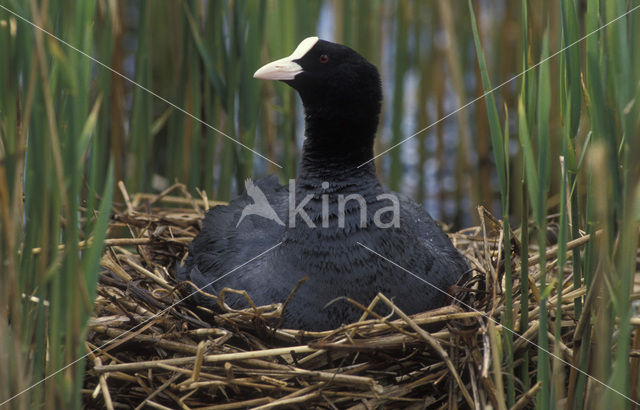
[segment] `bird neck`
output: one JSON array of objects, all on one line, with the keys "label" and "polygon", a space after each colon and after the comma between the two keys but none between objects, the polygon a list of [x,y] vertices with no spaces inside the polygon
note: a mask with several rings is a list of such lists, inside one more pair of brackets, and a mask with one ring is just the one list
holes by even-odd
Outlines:
[{"label": "bird neck", "polygon": [[368,115],[339,112],[330,112],[315,110],[305,107],[305,138],[299,172],[300,177],[326,180],[350,178],[356,176],[371,175],[375,176],[375,167],[373,161],[373,146],[378,119],[376,114]]}]

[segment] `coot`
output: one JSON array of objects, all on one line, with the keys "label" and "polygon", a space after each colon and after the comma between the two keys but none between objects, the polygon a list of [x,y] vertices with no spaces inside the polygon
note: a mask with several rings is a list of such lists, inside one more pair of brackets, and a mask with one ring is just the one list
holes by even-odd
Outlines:
[{"label": "coot", "polygon": [[[379,292],[393,298],[399,307],[410,314],[442,306],[446,299],[445,295],[361,246],[365,245],[445,291],[470,267],[427,212],[408,197],[385,189],[377,179],[373,161],[373,145],[381,107],[382,95],[380,78],[376,67],[349,47],[311,37],[302,41],[291,56],[266,64],[255,73],[254,78],[283,81],[299,92],[305,111],[305,140],[297,178],[282,186],[274,176],[247,183],[245,192],[225,206],[216,206],[207,212],[200,234],[191,243],[185,265],[177,272],[180,280],[189,280],[209,293],[217,294],[223,287],[245,290],[257,305],[285,301],[302,277],[308,277],[285,309],[283,327],[310,330],[327,330],[358,319],[363,312],[341,297],[347,296],[365,305]],[[230,294],[224,301],[233,308],[249,307],[244,297]],[[196,294],[195,303],[216,309],[215,300]]]}]

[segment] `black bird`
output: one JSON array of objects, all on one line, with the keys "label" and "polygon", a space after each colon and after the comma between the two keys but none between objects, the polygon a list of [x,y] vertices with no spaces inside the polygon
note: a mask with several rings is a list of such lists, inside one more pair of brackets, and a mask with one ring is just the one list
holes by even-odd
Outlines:
[{"label": "black bird", "polygon": [[[298,91],[304,105],[306,129],[302,157],[297,178],[283,187],[273,175],[255,182],[251,197],[245,192],[225,206],[217,206],[208,211],[199,234],[192,243],[184,267],[179,270],[178,279],[191,281],[200,287],[217,281],[203,290],[216,295],[223,287],[246,290],[254,302],[259,305],[285,301],[302,277],[308,277],[285,309],[283,327],[310,330],[331,329],[358,319],[363,312],[341,297],[347,296],[365,305],[379,292],[393,298],[399,307],[410,314],[442,306],[447,298],[444,294],[366,249],[363,245],[377,252],[446,292],[470,266],[425,210],[408,197],[385,189],[377,179],[373,161],[373,145],[382,102],[381,82],[377,68],[349,47],[311,37],[302,41],[291,56],[267,64],[254,74],[254,78],[283,81]],[[260,207],[254,199],[263,195],[279,218],[265,218],[261,214],[272,214],[271,209],[242,213],[246,207]],[[225,300],[233,308],[249,307],[244,297],[232,295]],[[212,299],[195,295],[195,302],[216,309]],[[248,263],[251,259],[274,246],[271,250]],[[262,194],[256,195],[256,186]]]}]

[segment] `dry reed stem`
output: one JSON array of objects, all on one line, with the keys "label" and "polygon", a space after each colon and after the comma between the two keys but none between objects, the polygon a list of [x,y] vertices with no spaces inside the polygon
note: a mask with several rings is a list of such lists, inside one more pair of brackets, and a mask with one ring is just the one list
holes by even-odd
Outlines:
[{"label": "dry reed stem", "polygon": [[[108,410],[114,410],[113,404],[109,390],[107,382],[107,375],[105,374],[99,376],[99,385],[102,392],[104,398],[105,406]],[[102,365],[100,358],[96,357],[94,360],[94,363],[97,367]]]},{"label": "dry reed stem", "polygon": [[530,403],[534,403],[537,394],[540,389],[542,384],[541,382],[538,382],[533,386],[524,394],[523,394],[510,410],[520,410],[525,408]]},{"label": "dry reed stem", "polygon": [[438,341],[428,333],[421,328],[413,321],[392,302],[382,294],[378,293],[378,297],[397,314],[410,325],[410,327],[420,335],[440,356],[444,361],[455,379],[469,406],[473,406],[473,401],[459,375],[452,363],[446,351],[442,347]]}]

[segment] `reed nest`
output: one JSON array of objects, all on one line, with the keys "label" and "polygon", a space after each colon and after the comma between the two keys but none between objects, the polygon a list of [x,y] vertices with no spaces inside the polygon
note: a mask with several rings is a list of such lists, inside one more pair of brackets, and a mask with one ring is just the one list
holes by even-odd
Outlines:
[{"label": "reed nest", "polygon": [[[206,209],[219,203],[192,197],[180,183],[159,194],[128,194],[123,184],[118,185],[125,202],[114,211],[102,261],[94,316],[90,322],[86,345],[89,354],[83,393],[85,407],[116,408],[180,408],[184,409],[289,408],[483,408],[505,402],[501,378],[494,377],[504,364],[501,335],[506,329],[501,325],[505,313],[503,233],[499,222],[480,207],[481,224],[450,235],[455,245],[474,267],[451,291],[450,305],[408,317],[382,293],[364,307],[361,320],[330,331],[314,332],[278,328],[277,320],[284,306],[280,303],[240,311],[228,309],[221,315],[180,302],[193,288],[175,281],[175,266],[185,257],[190,242],[197,233]],[[537,254],[529,257],[528,329],[519,330],[517,319],[522,296],[519,292],[520,244],[515,238],[509,251],[514,280],[513,287],[514,330],[525,338],[514,337],[513,354],[515,358],[527,351],[534,364],[538,349],[524,338],[534,340],[538,330],[539,292],[534,283],[540,272]],[[574,289],[568,267],[561,287],[563,339],[557,343],[550,333],[551,349],[567,361],[572,362],[576,322],[573,315],[574,298],[584,296],[584,287]],[[531,407],[540,384],[535,384],[535,368],[531,368],[532,388],[516,384],[516,408]],[[550,319],[556,318],[557,291],[548,298]],[[370,311],[375,304],[388,306],[389,315],[383,318]],[[553,271],[555,248],[547,249],[547,271]],[[588,236],[569,243],[569,250],[586,243]]]}]

